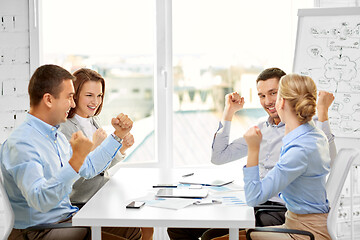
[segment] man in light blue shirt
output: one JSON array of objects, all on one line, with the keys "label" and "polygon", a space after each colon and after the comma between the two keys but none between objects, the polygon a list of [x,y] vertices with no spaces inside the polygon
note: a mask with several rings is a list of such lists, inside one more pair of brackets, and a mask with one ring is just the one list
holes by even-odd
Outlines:
[{"label": "man in light blue shirt", "polygon": [[[111,120],[115,130],[113,135],[106,138],[101,145],[91,152],[93,143],[79,131],[73,134],[70,143],[61,132],[57,131],[60,123],[66,121],[69,110],[76,106],[73,99],[74,91],[73,82],[74,78],[67,70],[55,65],[44,65],[37,69],[29,82],[30,110],[25,121],[14,131],[1,147],[0,154],[1,168],[3,175],[5,188],[15,214],[15,225],[8,239],[21,239],[25,228],[37,225],[70,221],[73,214],[77,212],[78,208],[71,205],[69,198],[73,183],[80,177],[90,178],[102,172],[110,163],[121,146],[121,139],[132,129],[132,121],[126,115],[122,114]],[[36,231],[27,232],[29,239],[86,239],[87,229],[59,229],[47,230],[41,234]],[[128,239],[140,239],[141,235],[139,228],[117,228],[116,236],[126,237]]]}]

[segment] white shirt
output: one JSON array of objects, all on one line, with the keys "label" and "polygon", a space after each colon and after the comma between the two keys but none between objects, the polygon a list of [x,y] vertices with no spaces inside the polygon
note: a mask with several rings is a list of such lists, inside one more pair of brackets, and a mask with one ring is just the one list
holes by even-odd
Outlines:
[{"label": "white shirt", "polygon": [[82,127],[83,125],[83,130],[87,138],[92,139],[93,135],[97,129],[96,128],[92,122],[91,118],[84,118],[76,114],[74,116],[78,122],[79,122]]}]

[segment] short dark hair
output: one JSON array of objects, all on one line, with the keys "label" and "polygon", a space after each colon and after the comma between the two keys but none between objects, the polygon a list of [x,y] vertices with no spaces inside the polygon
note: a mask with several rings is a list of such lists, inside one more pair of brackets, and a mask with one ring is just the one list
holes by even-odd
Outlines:
[{"label": "short dark hair", "polygon": [[286,75],[286,73],[282,70],[278,68],[270,68],[263,70],[259,75],[256,81],[257,84],[260,81],[264,81],[273,78],[277,78],[279,81],[282,76]]},{"label": "short dark hair", "polygon": [[60,66],[54,65],[48,64],[50,65],[43,65],[36,69],[30,80],[28,87],[28,91],[30,98],[30,106],[37,106],[41,101],[45,93],[49,93],[56,98],[58,98],[60,93],[62,89],[60,86],[64,80],[74,80],[75,77],[69,72]]},{"label": "short dark hair", "polygon": [[[103,93],[102,97],[102,101],[95,113],[94,116],[99,115],[102,109],[105,91],[105,81],[103,77],[97,72],[93,70],[86,68],[82,68],[73,73],[76,79],[73,81],[75,90],[74,100],[77,107],[79,99],[79,96],[82,88],[84,84],[88,81],[100,82],[102,86],[102,93]],[[76,106],[75,108],[71,108],[70,112],[69,110],[68,118],[72,118],[75,114],[75,112]]]}]

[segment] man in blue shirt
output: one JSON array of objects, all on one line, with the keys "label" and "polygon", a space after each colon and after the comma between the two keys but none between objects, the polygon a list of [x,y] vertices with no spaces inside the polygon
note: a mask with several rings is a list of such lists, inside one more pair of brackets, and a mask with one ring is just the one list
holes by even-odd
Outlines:
[{"label": "man in blue shirt", "polygon": [[[69,195],[72,189],[72,185],[79,177],[90,178],[102,172],[110,163],[122,145],[122,138],[132,129],[132,121],[123,113],[112,119],[112,124],[115,129],[114,133],[105,139],[101,145],[91,152],[93,143],[79,131],[73,134],[70,143],[61,132],[57,131],[59,124],[66,121],[69,110],[76,106],[73,99],[74,91],[73,82],[75,78],[67,70],[55,65],[44,65],[37,69],[30,80],[28,90],[30,98],[30,110],[25,121],[18,127],[4,143],[0,151],[0,158],[5,187],[15,214],[15,225],[8,239],[21,239],[26,228],[41,224],[57,223],[71,220],[71,218],[79,209],[71,205]],[[54,229],[42,231],[26,231],[29,239],[86,239],[89,231],[84,228],[73,228],[69,229]],[[141,239],[141,233],[139,228],[103,228],[102,235],[114,237],[113,239]]]}]

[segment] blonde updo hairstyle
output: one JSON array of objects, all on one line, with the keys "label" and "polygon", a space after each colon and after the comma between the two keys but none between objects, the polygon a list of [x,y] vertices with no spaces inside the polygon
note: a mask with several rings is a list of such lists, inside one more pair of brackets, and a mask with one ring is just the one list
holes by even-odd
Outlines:
[{"label": "blonde updo hairstyle", "polygon": [[306,123],[312,119],[315,114],[316,110],[317,88],[313,80],[309,77],[296,74],[289,74],[284,76],[280,79],[279,86],[279,93],[280,97],[288,101],[290,105],[295,112],[300,123],[302,124]]}]

